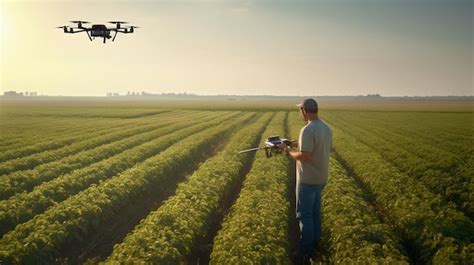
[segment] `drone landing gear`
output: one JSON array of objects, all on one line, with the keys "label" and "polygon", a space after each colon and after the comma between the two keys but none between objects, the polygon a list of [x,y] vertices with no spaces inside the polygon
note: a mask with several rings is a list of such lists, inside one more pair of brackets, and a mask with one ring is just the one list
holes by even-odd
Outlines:
[{"label": "drone landing gear", "polygon": [[269,158],[273,156],[275,153],[275,155],[283,153],[282,152],[282,150],[278,148],[274,147],[270,148],[265,148],[265,153],[267,158]]},{"label": "drone landing gear", "polygon": [[272,152],[270,148],[266,148],[265,151],[267,159],[268,158],[272,157],[272,155],[273,157]]},{"label": "drone landing gear", "polygon": [[118,32],[116,31],[114,36],[112,40],[113,41],[114,41],[116,37]]}]

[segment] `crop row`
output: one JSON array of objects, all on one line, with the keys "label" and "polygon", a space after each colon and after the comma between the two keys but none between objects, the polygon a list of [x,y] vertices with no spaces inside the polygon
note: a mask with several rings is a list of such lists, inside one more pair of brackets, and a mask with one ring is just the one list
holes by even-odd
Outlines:
[{"label": "crop row", "polygon": [[373,207],[365,200],[363,192],[356,184],[353,179],[349,178],[346,171],[343,168],[335,159],[330,158],[330,177],[323,193],[323,210],[324,208],[323,230],[329,246],[330,260],[331,264],[408,264],[409,260],[403,253],[403,248],[398,237],[396,236],[388,225],[380,221]]},{"label": "crop row", "polygon": [[474,240],[474,225],[463,213],[458,211],[451,205],[446,205],[440,196],[432,193],[420,182],[402,173],[385,161],[379,153],[370,147],[359,142],[353,137],[333,126],[335,148],[341,159],[350,165],[355,174],[364,184],[375,197],[378,204],[382,206],[383,213],[394,225],[404,240],[414,246],[416,254],[421,262],[437,261],[446,264],[454,261],[462,263],[472,259],[472,251],[469,255],[468,249],[472,249],[474,245],[469,243]]},{"label": "crop row", "polygon": [[258,144],[262,132],[271,117],[271,113],[266,113],[253,124],[246,127],[234,134],[224,149],[201,165],[185,182],[179,185],[174,196],[165,201],[160,208],[151,213],[124,239],[123,243],[115,246],[112,255],[108,258],[109,263],[123,262],[128,263],[178,264],[186,261],[186,257],[191,253],[197,242],[203,238],[208,230],[212,219],[223,204],[225,199],[236,182],[245,165],[249,163],[252,157],[252,153],[240,154],[236,150],[250,148]]},{"label": "crop row", "polygon": [[[84,121],[69,118],[60,122],[42,119],[40,120],[50,126],[46,129],[34,124],[28,124],[28,126],[21,126],[17,124],[10,125],[16,128],[12,131],[9,130],[10,134],[16,134],[18,138],[15,143],[11,142],[5,151],[0,154],[0,162],[18,158],[40,152],[56,149],[81,140],[88,139],[99,134],[103,134],[116,128],[125,128],[131,126],[138,126],[143,125],[157,118],[165,118],[178,117],[182,114],[179,112],[167,112],[162,115],[144,120],[114,120],[104,122],[104,119],[96,119]],[[4,133],[1,138],[13,138]],[[33,117],[28,119],[33,121]]]},{"label": "crop row", "polygon": [[[4,143],[12,142],[20,140],[26,140],[37,138],[42,138],[61,134],[71,132],[75,130],[83,128],[84,123],[87,124],[95,124],[100,125],[101,121],[103,125],[103,119],[93,118],[82,122],[78,122],[78,119],[64,118],[54,118],[50,117],[44,118],[35,118],[19,116],[0,117],[1,127],[3,132],[1,136],[1,140],[0,145],[4,146]],[[35,128],[40,134],[31,134],[29,138],[25,139],[24,135],[27,129]],[[123,121],[116,120],[112,123],[118,124],[123,123]]]},{"label": "crop row", "polygon": [[361,130],[372,133],[374,136],[378,136],[378,138],[382,138],[389,142],[397,146],[398,149],[402,149],[410,152],[428,161],[433,161],[433,166],[443,171],[451,172],[464,163],[458,154],[446,151],[433,144],[431,141],[428,143],[423,142],[424,137],[418,137],[411,135],[397,133],[383,125],[378,124],[374,122],[367,121],[353,117],[350,119],[336,115],[331,116],[331,122],[336,122],[345,125],[339,127],[348,128],[349,125],[351,129],[356,128],[360,131]]},{"label": "crop row", "polygon": [[[433,129],[424,127],[418,122],[413,121],[412,124],[404,121],[403,125],[386,122],[365,121],[364,119],[363,124],[369,124],[380,130],[382,127],[386,133],[397,132],[406,143],[400,145],[404,147],[418,146],[430,146],[429,150],[420,150],[411,148],[411,150],[425,156],[434,156],[437,162],[433,166],[440,165],[442,168],[447,169],[447,173],[455,172],[455,174],[473,179],[474,177],[473,167],[474,157],[474,149],[472,133],[472,128],[470,128],[471,132],[470,136],[463,137],[458,135],[439,131],[438,129]],[[438,127],[446,124],[449,121],[440,121]],[[391,137],[386,138],[397,144]],[[403,130],[407,127],[411,127],[409,131]],[[442,157],[441,161],[435,157]],[[452,119],[456,118],[454,113]],[[468,131],[460,128],[461,131]]]},{"label": "crop row", "polygon": [[[60,145],[60,140],[66,140],[65,136],[69,138],[81,136],[84,138],[90,137],[87,133],[95,134],[94,133],[103,129],[109,129],[117,127],[124,127],[132,125],[141,125],[146,123],[153,119],[167,117],[180,114],[182,112],[168,112],[158,116],[148,117],[145,119],[123,120],[122,119],[106,120],[102,118],[92,118],[88,119],[52,117],[41,118],[25,117],[12,117],[5,121],[11,121],[7,124],[2,124],[1,147],[6,152],[0,156],[0,162],[37,152],[50,150]],[[41,145],[45,147],[42,150]],[[7,150],[4,149],[6,145]]]},{"label": "crop row", "polygon": [[149,191],[161,183],[179,174],[179,169],[188,166],[195,165],[202,159],[203,153],[210,151],[220,139],[225,139],[226,135],[254,115],[252,112],[241,116],[236,119],[229,119],[217,126],[211,127],[188,137],[173,145],[158,155],[150,158],[124,172],[85,190],[52,207],[42,214],[25,223],[19,225],[12,231],[4,235],[0,242],[0,259],[7,263],[52,263],[60,254],[60,250],[70,242],[76,240],[81,241],[99,228],[101,223],[115,217],[115,213],[145,192]]},{"label": "crop row", "polygon": [[[121,128],[125,126],[123,122],[114,124],[105,124],[103,121],[96,124],[92,130],[90,127],[76,128],[72,131],[67,131],[67,133],[62,132],[57,134],[54,134],[55,138],[45,141],[41,141],[37,139],[29,145],[19,148],[12,146],[7,150],[0,154],[0,162],[2,162],[45,151],[56,149],[82,140],[86,140],[92,136],[105,134],[111,130]],[[30,135],[25,135],[24,131],[20,136],[23,142],[28,139]],[[31,133],[38,133],[38,131],[31,131]],[[30,129],[34,127],[30,127]]]},{"label": "crop row", "polygon": [[[461,121],[470,120],[464,116],[458,117],[459,114],[454,113],[450,114],[444,118],[440,117],[440,113],[435,113],[431,115],[418,113],[411,115],[406,113],[366,112],[330,112],[331,116],[339,117],[362,124],[366,124],[373,125],[380,128],[381,127],[409,138],[414,138],[421,143],[432,145],[452,153],[463,159],[473,154],[473,148],[471,144],[472,140],[472,135],[465,137],[450,133],[445,132],[440,129],[450,123],[454,123],[459,131],[470,131],[463,128],[463,124],[453,122],[457,119]],[[428,126],[430,120],[436,121],[436,125]]]},{"label": "crop row", "polygon": [[[140,135],[136,137],[141,141],[150,141],[143,144],[137,142],[134,144],[141,144],[108,159],[93,164],[88,167],[81,169],[59,177],[49,182],[46,182],[34,188],[32,192],[28,193],[20,193],[8,199],[0,202],[0,236],[13,228],[18,224],[25,222],[37,214],[79,192],[93,184],[113,176],[123,171],[137,163],[157,154],[161,151],[183,138],[206,128],[211,125],[229,118],[231,114],[217,116],[215,115],[208,116],[205,120],[197,117],[194,120],[197,124],[189,126],[189,119],[152,132],[147,137]],[[117,143],[113,145],[117,148],[128,147],[128,142],[125,142],[120,145]],[[210,119],[213,120],[205,122]]]},{"label": "crop row", "polygon": [[[38,166],[31,170],[17,171],[4,176],[0,180],[0,187],[2,187],[0,194],[0,199],[5,199],[19,192],[25,191],[29,191],[37,185],[43,182],[48,181],[56,177],[67,173],[73,170],[81,168],[102,160],[114,155],[122,151],[160,135],[161,131],[171,124],[171,121],[163,119],[163,120],[154,124],[151,131],[134,133],[135,129],[130,129],[124,132],[132,131],[126,134],[124,138],[87,150],[47,163]],[[192,120],[205,115],[210,116],[205,114],[193,115]],[[192,119],[184,117],[188,123]],[[173,119],[174,122],[180,121],[180,119]],[[188,124],[182,124],[183,127]]]},{"label": "crop row", "polygon": [[103,118],[87,118],[87,119],[68,117],[42,117],[20,116],[11,116],[7,118],[1,118],[0,125],[2,132],[0,136],[0,151],[3,152],[16,149],[19,150],[26,147],[35,145],[42,142],[44,144],[49,141],[56,140],[66,135],[69,137],[78,134],[79,131],[89,132],[110,126],[123,125],[123,126],[134,125],[139,125],[150,121],[157,118],[176,115],[184,112],[182,111],[172,111],[157,115],[144,118],[130,119],[117,119],[107,120]]},{"label": "crop row", "polygon": [[[288,228],[288,219],[289,203],[287,199],[288,185],[288,173],[289,165],[288,158],[284,155],[279,155],[268,159],[263,152],[258,152],[255,157],[251,170],[247,175],[238,198],[222,223],[222,228],[215,237],[210,264],[285,264],[289,263],[288,254],[289,247]],[[277,134],[283,136],[285,132],[286,113],[278,112],[265,131],[264,135]]]},{"label": "crop row", "polygon": [[72,111],[67,111],[63,110],[60,112],[55,111],[43,112],[36,113],[35,116],[43,116],[66,117],[94,118],[112,118],[129,119],[145,117],[159,114],[168,112],[171,110],[163,109],[160,110],[152,109],[153,110],[147,109],[123,108],[119,109],[111,109],[103,108],[101,109],[92,109],[88,111],[83,110],[79,111],[72,109]]},{"label": "crop row", "polygon": [[[433,166],[448,173],[455,171],[461,167],[466,166],[465,160],[467,153],[467,148],[473,149],[469,146],[463,146],[466,148],[465,153],[460,152],[460,145],[454,150],[448,151],[442,148],[442,144],[438,142],[434,142],[432,138],[426,140],[434,132],[429,132],[425,131],[423,135],[415,136],[412,132],[408,133],[401,133],[394,130],[383,123],[382,124],[378,121],[365,120],[360,118],[355,117],[347,118],[341,115],[331,115],[331,121],[333,117],[346,124],[350,124],[351,129],[355,126],[366,130],[372,132],[376,135],[384,135],[384,139],[393,143],[399,148],[406,150],[422,158],[433,162]],[[441,136],[437,135],[436,139],[443,141],[445,145],[450,145],[459,140],[448,136]],[[404,127],[407,125],[403,124],[403,126],[398,125],[398,127]]]},{"label": "crop row", "polygon": [[446,136],[452,135],[462,139],[469,138],[472,136],[472,127],[466,121],[472,119],[472,112],[413,112],[409,113],[405,112],[393,112],[389,113],[385,112],[380,112],[370,113],[368,116],[375,117],[378,121],[380,117],[384,121],[391,121],[397,123],[406,123],[410,126],[416,127],[416,125],[432,130],[435,135]]},{"label": "crop row", "polygon": [[[406,143],[405,137],[393,135],[381,129],[370,127],[365,130],[356,125],[334,118],[330,121],[332,122],[347,133],[349,132],[361,142],[379,151],[383,158],[395,166],[401,171],[418,179],[432,191],[441,194],[444,200],[453,202],[457,204],[459,208],[472,218],[474,215],[474,199],[472,195],[474,192],[474,169],[465,161],[460,161],[452,156],[438,152],[433,148],[417,144],[414,142]],[[403,148],[400,146],[409,146],[409,148]]]},{"label": "crop row", "polygon": [[134,126],[126,129],[104,130],[104,134],[99,134],[96,136],[87,138],[75,143],[55,150],[47,151],[8,161],[0,163],[0,174],[7,174],[19,170],[31,169],[40,164],[42,164],[85,150],[92,148],[132,135],[152,130],[158,127],[152,123],[150,124],[146,124],[139,126]]},{"label": "crop row", "polygon": [[[2,162],[6,160],[3,153],[16,149],[18,150],[25,147],[34,145],[42,141],[50,141],[65,134],[72,134],[79,129],[84,129],[84,124],[79,124],[76,120],[66,119],[53,120],[51,119],[41,119],[37,120],[29,118],[18,119],[13,117],[9,120],[3,119],[0,123],[0,130],[2,130],[2,134],[0,136],[0,150],[2,153],[1,160]],[[103,121],[101,122],[96,120],[88,121],[91,123],[97,123],[100,127],[100,124],[104,125]],[[7,121],[11,121],[8,124]]]}]

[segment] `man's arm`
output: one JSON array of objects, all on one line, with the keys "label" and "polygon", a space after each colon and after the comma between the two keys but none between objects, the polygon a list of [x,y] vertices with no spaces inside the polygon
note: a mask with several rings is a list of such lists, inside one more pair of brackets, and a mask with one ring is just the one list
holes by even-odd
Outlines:
[{"label": "man's arm", "polygon": [[297,148],[298,146],[298,151],[293,151],[292,152],[290,148],[287,149],[288,154],[295,160],[302,161],[310,160],[312,158],[312,154],[314,145],[314,135],[311,130],[310,131],[308,127],[304,127],[300,132],[299,140],[298,143]]},{"label": "man's arm", "polygon": [[288,154],[291,157],[295,160],[302,161],[308,160],[311,159],[312,155],[312,153],[307,151],[289,151]]},{"label": "man's arm", "polygon": [[303,161],[306,160],[310,159],[312,156],[312,152],[306,151],[291,151],[291,147],[285,144],[283,144],[278,147],[280,148],[284,151],[292,158],[295,160]]}]

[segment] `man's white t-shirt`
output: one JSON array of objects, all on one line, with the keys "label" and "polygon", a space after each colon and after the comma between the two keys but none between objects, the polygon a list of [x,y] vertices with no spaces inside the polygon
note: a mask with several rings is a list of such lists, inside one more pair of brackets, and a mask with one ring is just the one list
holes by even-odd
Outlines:
[{"label": "man's white t-shirt", "polygon": [[299,151],[307,151],[312,153],[311,159],[303,161],[296,161],[297,183],[312,184],[312,185],[316,184],[321,185],[326,183],[329,173],[329,158],[332,145],[332,132],[329,126],[319,119],[315,119],[301,129],[299,137]]}]

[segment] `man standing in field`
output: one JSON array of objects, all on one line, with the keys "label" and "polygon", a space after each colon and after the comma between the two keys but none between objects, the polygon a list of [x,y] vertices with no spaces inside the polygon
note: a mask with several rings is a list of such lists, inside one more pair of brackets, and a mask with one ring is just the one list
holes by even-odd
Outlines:
[{"label": "man standing in field", "polygon": [[298,151],[291,151],[289,146],[281,145],[288,155],[296,161],[296,217],[299,222],[300,232],[300,237],[298,250],[295,256],[295,263],[307,263],[318,245],[321,237],[321,197],[323,189],[328,177],[329,159],[330,153],[332,146],[332,132],[328,125],[318,118],[318,104],[314,99],[310,98],[299,104],[300,112],[307,125],[302,128],[299,135],[298,147]]}]

